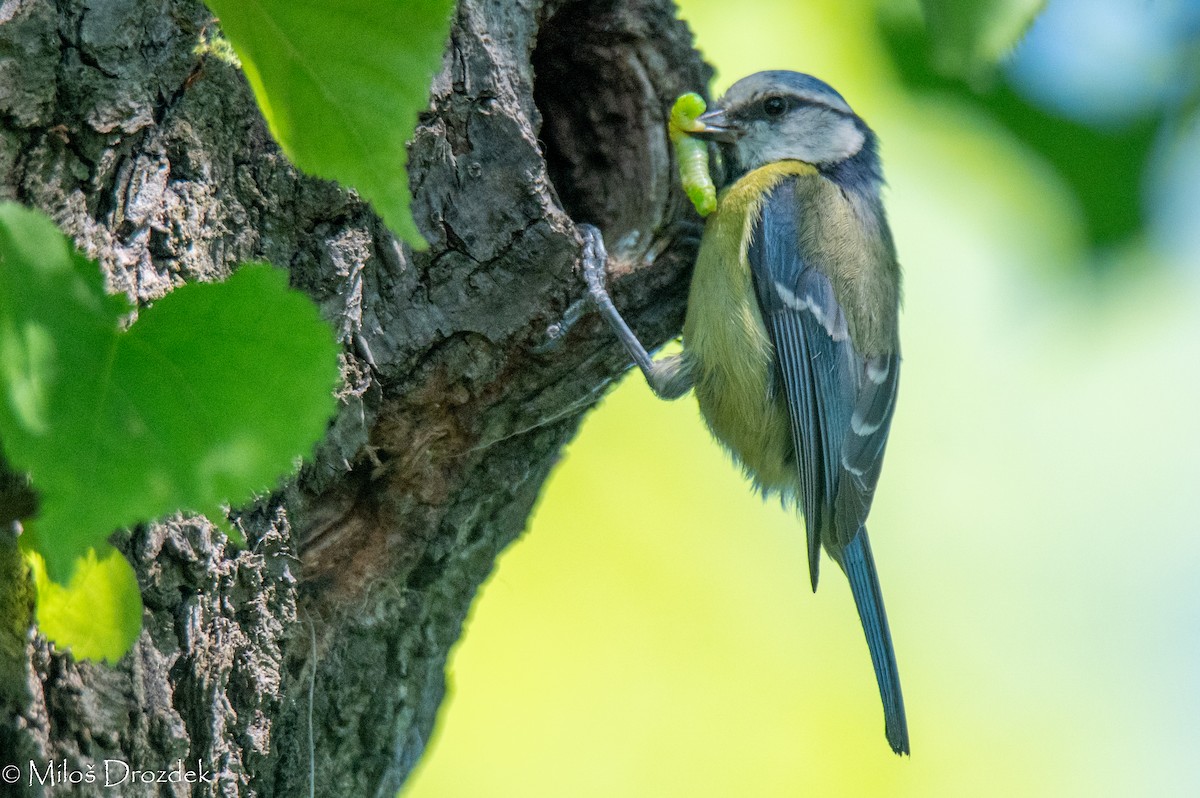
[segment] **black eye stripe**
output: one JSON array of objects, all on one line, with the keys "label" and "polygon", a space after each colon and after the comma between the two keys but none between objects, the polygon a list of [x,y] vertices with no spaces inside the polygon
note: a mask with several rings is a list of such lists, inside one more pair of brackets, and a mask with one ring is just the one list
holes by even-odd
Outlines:
[{"label": "black eye stripe", "polygon": [[[783,113],[793,111],[800,108],[813,108],[822,109],[843,117],[851,117],[853,114],[827,104],[821,101],[791,94],[760,95],[743,101],[729,110],[729,116],[744,120],[761,119],[773,120],[779,118]],[[785,104],[784,109],[776,113],[770,113],[765,105],[772,100],[782,100]]]}]

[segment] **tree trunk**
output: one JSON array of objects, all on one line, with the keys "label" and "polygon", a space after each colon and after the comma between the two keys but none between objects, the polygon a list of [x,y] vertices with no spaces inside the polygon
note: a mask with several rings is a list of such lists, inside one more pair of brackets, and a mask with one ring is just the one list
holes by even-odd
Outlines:
[{"label": "tree trunk", "polygon": [[110,289],[149,303],[185,281],[222,279],[240,262],[263,259],[290,270],[291,283],[317,300],[344,344],[340,411],[311,463],[281,490],[231,514],[247,531],[248,547],[236,550],[205,518],[177,517],[113,535],[137,569],[145,601],[144,630],[133,651],[115,666],[77,662],[29,631],[32,599],[11,531],[0,531],[0,766],[18,765],[22,780],[0,788],[34,796],[51,790],[27,783],[29,762],[103,775],[106,758],[147,770],[199,766],[213,784],[55,787],[54,795],[309,795],[338,796],[391,796],[422,753],[444,693],[444,664],[474,595],[500,551],[519,534],[562,445],[628,361],[583,300],[575,222],[596,222],[609,241],[616,297],[646,342],[663,342],[680,329],[695,220],[673,177],[664,115],[674,95],[704,87],[709,75],[669,0],[460,0],[443,67],[409,151],[415,217],[432,248],[416,254],[396,239],[352,192],[297,173],[271,141],[240,71],[195,49],[217,24],[196,0],[5,0],[0,6],[0,196],[44,209],[104,268]]}]

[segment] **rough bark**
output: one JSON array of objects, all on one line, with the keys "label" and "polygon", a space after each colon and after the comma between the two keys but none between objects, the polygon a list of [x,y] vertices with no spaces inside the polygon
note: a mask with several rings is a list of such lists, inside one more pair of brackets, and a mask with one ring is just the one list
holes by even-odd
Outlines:
[{"label": "rough bark", "polygon": [[[418,254],[396,240],[351,192],[296,173],[271,141],[240,72],[194,47],[216,28],[210,12],[192,0],[6,0],[0,4],[0,197],[42,208],[104,267],[109,287],[146,304],[185,281],[221,279],[239,262],[263,258],[290,270],[292,284],[316,299],[344,342],[341,408],[312,463],[276,493],[231,514],[250,538],[245,550],[234,549],[205,518],[180,517],[116,533],[113,539],[137,567],[146,605],[144,632],[133,651],[114,667],[74,661],[30,631],[31,595],[10,530],[0,531],[0,764],[66,762],[70,769],[101,771],[105,758],[148,769],[200,760],[216,782],[188,787],[124,787],[120,795],[308,795],[312,768],[317,796],[392,795],[422,752],[443,695],[443,667],[474,595],[502,549],[520,533],[541,485],[580,419],[627,362],[582,301],[575,221],[601,225],[615,260],[615,295],[646,342],[663,342],[679,329],[691,255],[689,212],[673,181],[663,115],[674,95],[704,87],[708,76],[669,0],[461,0],[443,66],[409,151],[416,220],[432,247]],[[113,794],[94,787],[58,789],[56,795]]]}]

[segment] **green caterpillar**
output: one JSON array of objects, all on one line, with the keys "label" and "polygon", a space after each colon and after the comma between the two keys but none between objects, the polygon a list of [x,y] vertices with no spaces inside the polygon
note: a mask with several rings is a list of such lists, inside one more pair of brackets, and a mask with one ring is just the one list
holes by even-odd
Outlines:
[{"label": "green caterpillar", "polygon": [[703,98],[695,93],[687,93],[680,96],[672,106],[668,125],[669,137],[673,143],[679,167],[682,186],[700,216],[706,216],[716,210],[716,189],[709,172],[707,143],[688,134],[703,129],[695,120],[706,111],[706,104]]}]

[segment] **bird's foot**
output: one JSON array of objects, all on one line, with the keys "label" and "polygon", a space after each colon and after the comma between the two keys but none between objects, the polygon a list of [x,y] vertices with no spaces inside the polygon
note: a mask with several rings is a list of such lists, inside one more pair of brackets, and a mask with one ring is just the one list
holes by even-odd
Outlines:
[{"label": "bird's foot", "polygon": [[578,229],[583,240],[583,247],[581,255],[581,269],[590,295],[572,302],[565,311],[561,320],[550,325],[546,331],[546,340],[535,348],[535,353],[544,354],[555,350],[562,344],[571,330],[583,315],[590,300],[603,308],[606,301],[611,306],[606,286],[607,256],[602,234],[594,225],[580,224]]},{"label": "bird's foot", "polygon": [[606,286],[608,256],[601,231],[591,224],[579,224],[578,229],[583,242],[581,257],[581,269],[590,294],[593,300],[602,305],[605,299],[610,301]]}]

